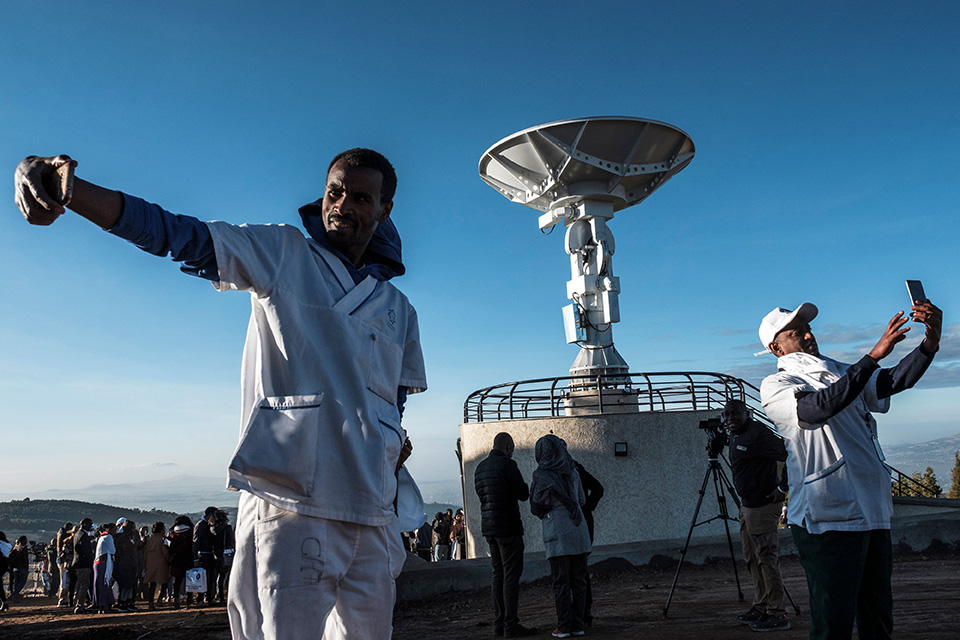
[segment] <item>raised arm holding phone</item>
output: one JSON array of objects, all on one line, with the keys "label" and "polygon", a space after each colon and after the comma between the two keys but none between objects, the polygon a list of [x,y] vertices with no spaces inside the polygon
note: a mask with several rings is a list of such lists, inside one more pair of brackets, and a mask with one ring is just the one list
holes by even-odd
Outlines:
[{"label": "raised arm holding phone", "polygon": [[[890,320],[876,345],[855,364],[846,364],[821,355],[809,323],[819,314],[816,305],[805,303],[793,311],[776,308],[763,319],[758,333],[765,349],[778,357],[778,372],[765,378],[761,386],[761,399],[767,415],[773,420],[786,445],[790,495],[787,518],[810,589],[810,640],[850,637],[855,622],[860,638],[891,638],[893,625],[891,584],[892,562],[891,518],[893,511],[890,470],[885,463],[873,414],[888,411],[891,397],[913,386],[922,377],[939,349],[943,313],[928,300],[912,300],[911,314],[897,313]],[[890,355],[907,334],[911,319],[925,327],[924,340],[893,368],[881,369],[878,362]]]}]

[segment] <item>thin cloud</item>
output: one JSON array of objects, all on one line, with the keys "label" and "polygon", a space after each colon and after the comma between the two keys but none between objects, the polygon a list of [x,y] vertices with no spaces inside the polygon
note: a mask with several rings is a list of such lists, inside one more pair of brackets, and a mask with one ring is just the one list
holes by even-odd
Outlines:
[{"label": "thin cloud", "polygon": [[714,327],[707,329],[710,333],[719,335],[728,336],[751,335],[755,333],[755,329],[745,328],[734,329],[721,327]]},{"label": "thin cloud", "polygon": [[171,462],[153,462],[144,464],[113,469],[113,471],[138,471],[154,469],[167,469],[180,467],[179,463]]}]

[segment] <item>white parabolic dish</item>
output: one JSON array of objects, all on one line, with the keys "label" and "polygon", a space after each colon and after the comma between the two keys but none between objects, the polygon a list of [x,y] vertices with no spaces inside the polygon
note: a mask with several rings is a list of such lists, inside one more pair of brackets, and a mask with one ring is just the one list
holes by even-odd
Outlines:
[{"label": "white parabolic dish", "polygon": [[617,116],[570,119],[532,127],[509,136],[495,144],[483,154],[479,164],[479,172],[483,180],[513,201],[538,210],[546,211],[588,200],[612,202],[615,212],[643,201],[665,182],[689,164],[695,152],[691,138],[683,131],[669,124],[641,118]]}]

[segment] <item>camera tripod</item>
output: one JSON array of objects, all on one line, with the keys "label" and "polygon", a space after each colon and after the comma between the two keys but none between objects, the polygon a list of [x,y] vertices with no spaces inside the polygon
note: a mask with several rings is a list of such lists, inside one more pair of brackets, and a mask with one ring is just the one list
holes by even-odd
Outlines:
[{"label": "camera tripod", "polygon": [[[719,462],[720,456],[709,456],[708,465],[700,490],[697,504],[684,546],[681,551],[681,555],[667,601],[663,611],[663,616],[668,617],[668,611],[685,557],[687,553],[694,528],[711,522],[718,519],[723,520],[738,593],[738,600],[743,603],[744,597],[740,583],[729,526],[729,521],[738,521],[738,519],[730,516],[727,507],[725,492],[729,494],[735,505],[740,509],[740,503],[736,493],[731,483]],[[701,522],[697,522],[707,485],[712,476],[719,510],[719,514]],[[801,611],[784,585],[784,592],[799,617]],[[710,454],[715,452],[708,450]]]},{"label": "camera tripod", "polygon": [[[699,496],[693,517],[677,568],[666,605],[663,610],[663,616],[667,617],[668,611],[685,557],[687,553],[694,528],[711,522],[718,519],[723,520],[738,593],[738,600],[744,602],[744,597],[740,583],[729,526],[729,521],[738,519],[729,515],[725,493],[729,493],[730,497],[739,509],[740,504],[734,488],[720,464],[718,456],[710,456],[708,460],[708,467],[699,491]],[[712,477],[719,509],[719,514],[701,522],[697,522],[708,483]]]}]

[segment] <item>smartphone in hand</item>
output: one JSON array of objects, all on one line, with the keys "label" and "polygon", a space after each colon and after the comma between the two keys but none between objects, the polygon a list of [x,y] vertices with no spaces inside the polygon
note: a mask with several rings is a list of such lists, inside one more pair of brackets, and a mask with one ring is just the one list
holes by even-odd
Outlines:
[{"label": "smartphone in hand", "polygon": [[74,169],[75,163],[71,161],[65,163],[49,174],[45,176],[43,182],[44,188],[48,195],[57,203],[64,206],[68,205],[71,199],[74,179]]},{"label": "smartphone in hand", "polygon": [[918,303],[927,301],[921,281],[917,280],[906,280],[906,286],[911,300],[911,304],[914,305]]}]

